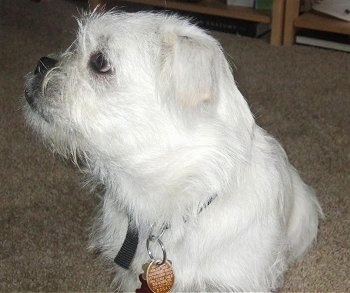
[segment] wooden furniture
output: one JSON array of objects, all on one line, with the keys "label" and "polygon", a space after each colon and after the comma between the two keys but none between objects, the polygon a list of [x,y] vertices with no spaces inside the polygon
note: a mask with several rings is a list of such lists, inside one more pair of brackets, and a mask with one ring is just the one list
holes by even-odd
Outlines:
[{"label": "wooden furniture", "polygon": [[300,0],[286,0],[285,9],[284,33],[283,42],[284,45],[292,45],[295,41],[295,36],[296,32],[299,28],[303,28],[323,31],[337,33],[346,34],[350,35],[350,22],[343,21],[329,16],[311,11],[303,14],[299,15]]},{"label": "wooden furniture", "polygon": [[[263,23],[271,23],[271,34],[270,43],[273,45],[282,45],[283,39],[284,9],[285,0],[273,0],[273,8],[271,13],[250,8],[228,5],[222,0],[202,0],[193,2],[189,2],[172,0],[125,0],[122,2],[126,2],[149,5],[169,9],[176,9],[185,11],[226,17],[230,18],[239,19]],[[103,0],[90,0],[91,6],[94,7]]]}]

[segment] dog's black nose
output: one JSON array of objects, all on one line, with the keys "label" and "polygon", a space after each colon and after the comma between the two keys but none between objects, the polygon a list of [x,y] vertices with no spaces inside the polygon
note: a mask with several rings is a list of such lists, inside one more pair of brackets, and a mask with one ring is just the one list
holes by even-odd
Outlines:
[{"label": "dog's black nose", "polygon": [[48,71],[53,68],[57,64],[57,60],[49,57],[43,57],[41,58],[40,58],[34,72],[34,74],[39,74],[43,75]]}]

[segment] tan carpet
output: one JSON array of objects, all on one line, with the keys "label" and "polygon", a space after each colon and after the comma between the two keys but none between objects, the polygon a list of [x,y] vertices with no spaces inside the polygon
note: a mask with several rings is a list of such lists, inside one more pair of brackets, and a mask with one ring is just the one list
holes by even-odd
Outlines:
[{"label": "tan carpet", "polygon": [[[69,164],[55,157],[41,145],[24,125],[19,99],[23,89],[23,76],[33,68],[38,58],[59,48],[64,48],[72,41],[76,24],[71,14],[78,14],[74,3],[59,0],[37,3],[25,0],[0,0],[0,228],[0,291],[108,291],[110,278],[104,267],[86,251],[88,231],[97,203],[97,197],[80,188],[80,173]],[[350,196],[350,73],[350,54],[298,46],[287,48],[272,47],[264,41],[223,34],[215,33],[235,63],[235,75],[240,88],[247,98],[259,123],[277,137],[285,147],[293,164],[299,169],[304,179],[316,189],[327,218],[321,225],[318,244],[301,263],[292,266],[286,277],[284,291],[350,291]]]}]

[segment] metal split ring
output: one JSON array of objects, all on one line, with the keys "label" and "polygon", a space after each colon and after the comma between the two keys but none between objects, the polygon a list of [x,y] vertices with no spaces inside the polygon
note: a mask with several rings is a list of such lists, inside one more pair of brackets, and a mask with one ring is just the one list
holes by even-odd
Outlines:
[{"label": "metal split ring", "polygon": [[153,262],[155,259],[151,250],[150,249],[149,245],[151,241],[153,242],[157,241],[159,244],[161,248],[163,255],[163,260],[157,265],[162,265],[166,262],[167,258],[167,256],[165,248],[163,243],[158,237],[151,235],[147,238],[146,244],[147,250],[150,257]]}]

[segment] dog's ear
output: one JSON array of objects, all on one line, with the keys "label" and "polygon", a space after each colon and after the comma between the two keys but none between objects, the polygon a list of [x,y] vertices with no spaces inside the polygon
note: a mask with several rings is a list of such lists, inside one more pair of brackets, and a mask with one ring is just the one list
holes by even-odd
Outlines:
[{"label": "dog's ear", "polygon": [[208,104],[212,102],[217,98],[218,92],[218,82],[224,57],[219,44],[211,37],[196,27],[191,26],[184,27],[171,27],[163,30],[161,35],[162,41],[159,85],[166,97],[174,100],[181,105],[187,108],[192,108],[200,105],[204,103]]}]

